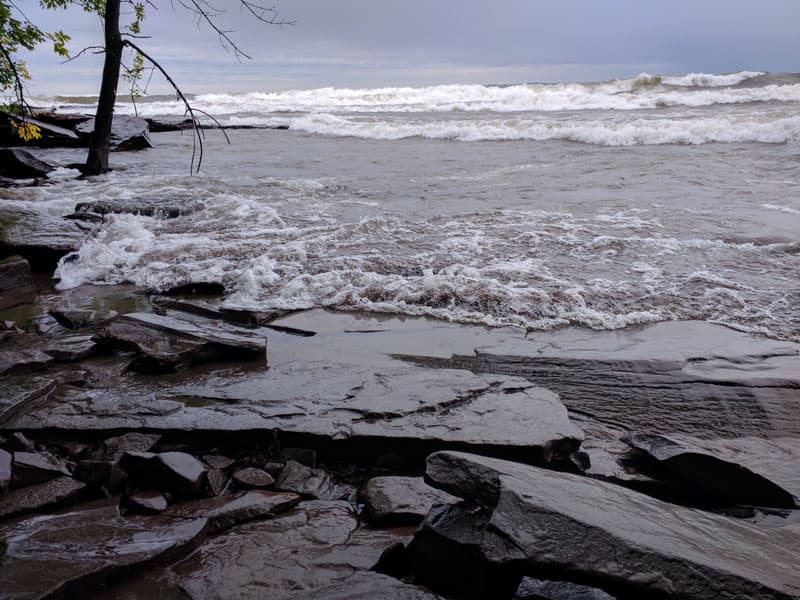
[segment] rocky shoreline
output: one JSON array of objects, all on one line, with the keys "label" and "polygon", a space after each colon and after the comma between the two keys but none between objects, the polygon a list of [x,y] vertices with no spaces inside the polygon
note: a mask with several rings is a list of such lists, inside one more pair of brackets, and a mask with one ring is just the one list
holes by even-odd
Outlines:
[{"label": "rocky shoreline", "polygon": [[169,290],[87,285],[58,293],[50,287],[52,270],[92,229],[118,211],[181,219],[194,205],[178,200],[144,199],[128,203],[82,202],[67,219],[3,208],[0,218],[0,598],[499,598],[575,600],[800,598],[800,344],[760,338],[706,322],[668,322],[618,332],[568,328],[545,332],[460,325],[426,319],[320,310],[259,312],[228,309],[220,283],[187,281]]}]

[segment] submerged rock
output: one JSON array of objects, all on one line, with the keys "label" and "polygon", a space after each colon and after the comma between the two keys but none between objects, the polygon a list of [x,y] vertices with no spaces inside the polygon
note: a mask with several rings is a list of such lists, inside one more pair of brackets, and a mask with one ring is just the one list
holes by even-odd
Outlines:
[{"label": "submerged rock", "polygon": [[649,456],[685,485],[699,492],[700,498],[710,503],[741,504],[782,508],[798,508],[797,496],[800,492],[800,440],[787,438],[767,440],[757,438],[719,439],[709,440],[692,438],[675,434],[669,436],[656,434],[632,434],[623,439],[633,448]]},{"label": "submerged rock", "polygon": [[[110,151],[126,151],[146,149],[154,147],[149,135],[149,126],[145,119],[137,117],[122,115],[115,115],[112,122],[110,145]],[[75,126],[75,130],[87,144],[94,129],[94,117]]]},{"label": "submerged rock", "polygon": [[164,219],[170,219],[194,213],[204,208],[203,202],[196,200],[168,199],[150,199],[100,200],[78,203],[73,214],[67,217],[72,219],[96,221],[108,214],[118,214],[122,213],[154,217]]},{"label": "submerged rock", "polygon": [[105,506],[75,510],[61,515],[38,516],[18,521],[0,528],[0,539],[4,540],[3,566],[0,570],[0,591],[9,598],[39,598],[48,597],[71,598],[88,597],[101,587],[158,562],[178,560],[193,551],[205,537],[207,525],[206,519],[178,519],[163,517],[123,517],[119,515],[115,501]]},{"label": "submerged rock", "polygon": [[[668,504],[618,486],[578,476],[554,472],[520,464],[456,452],[440,452],[429,457],[426,474],[428,483],[482,505],[484,522],[477,524],[470,545],[478,551],[479,560],[500,568],[513,567],[514,573],[547,573],[554,578],[594,585],[615,595],[625,597],[656,597],[707,600],[723,597],[740,600],[797,598],[800,594],[800,558],[795,551],[798,533],[791,528],[765,530],[756,526],[700,511]],[[425,520],[430,529],[448,531],[448,524],[469,518],[461,507],[445,507]]]},{"label": "submerged rock", "polygon": [[368,521],[378,523],[408,523],[415,524],[421,521],[435,504],[455,504],[461,499],[427,485],[421,477],[408,477],[387,476],[371,478],[368,482],[364,490],[365,513]]}]

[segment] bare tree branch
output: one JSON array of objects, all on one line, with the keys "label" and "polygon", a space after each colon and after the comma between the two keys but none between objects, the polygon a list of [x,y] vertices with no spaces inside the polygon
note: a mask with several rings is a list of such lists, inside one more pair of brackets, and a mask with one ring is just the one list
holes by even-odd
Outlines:
[{"label": "bare tree branch", "polygon": [[[194,108],[190,103],[184,94],[166,70],[153,58],[134,43],[127,38],[122,44],[133,49],[150,62],[165,78],[175,91],[178,97],[183,103],[192,122],[193,128],[193,147],[190,165],[190,172],[199,173],[203,157],[204,151],[203,141],[204,139],[204,132],[200,126],[200,122],[196,115],[200,114],[205,116],[212,120],[221,130],[228,144],[230,144],[230,140],[224,128],[218,120],[204,111]],[[197,157],[197,168],[193,166]]]},{"label": "bare tree branch", "polygon": [[7,63],[14,77],[16,94],[18,102],[20,106],[20,111],[24,119],[25,112],[31,113],[32,111],[25,98],[25,91],[21,76],[14,61],[5,47],[0,42],[0,53]]}]

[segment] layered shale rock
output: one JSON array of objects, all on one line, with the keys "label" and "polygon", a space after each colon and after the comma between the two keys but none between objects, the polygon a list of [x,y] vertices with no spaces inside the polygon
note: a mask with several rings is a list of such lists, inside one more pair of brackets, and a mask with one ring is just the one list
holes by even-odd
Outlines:
[{"label": "layered shale rock", "polygon": [[409,551],[423,554],[430,545],[444,540],[491,574],[493,586],[514,585],[519,575],[546,573],[553,578],[583,582],[600,587],[620,598],[659,597],[704,600],[727,598],[740,600],[800,598],[800,558],[795,551],[798,535],[792,527],[764,530],[755,525],[692,509],[674,506],[614,485],[582,477],[489,458],[453,452],[439,452],[428,458],[426,477],[430,484],[479,504],[484,510],[471,513],[459,507],[440,507],[429,515]]}]

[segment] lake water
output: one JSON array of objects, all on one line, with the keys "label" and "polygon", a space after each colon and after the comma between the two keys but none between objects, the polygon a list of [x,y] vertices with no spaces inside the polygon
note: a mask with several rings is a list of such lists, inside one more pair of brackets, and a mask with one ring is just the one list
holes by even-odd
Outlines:
[{"label": "lake water", "polygon": [[[224,282],[229,306],[259,309],[325,307],[414,315],[490,325],[514,325],[537,331],[574,323],[604,330],[663,320],[702,319],[785,340],[800,339],[800,75],[741,73],[726,75],[646,76],[602,83],[505,86],[445,86],[362,90],[326,89],[292,92],[194,96],[194,103],[226,124],[284,126],[290,129],[230,130],[230,147],[218,131],[207,131],[201,174],[190,176],[191,132],[153,134],[154,150],[112,155],[113,173],[86,182],[70,178],[75,172],[60,170],[55,186],[0,191],[0,202],[61,214],[70,213],[77,202],[105,198],[177,198],[203,201],[204,210],[172,221],[126,215],[111,216],[56,273],[62,289],[92,283],[128,282],[159,288],[190,281]],[[138,100],[138,112],[146,116],[182,116],[182,105],[165,96]],[[92,98],[38,99],[66,111],[91,111]],[[52,160],[82,160],[83,151],[64,149],[48,153]],[[117,111],[131,115],[134,106],[122,102]]]}]

